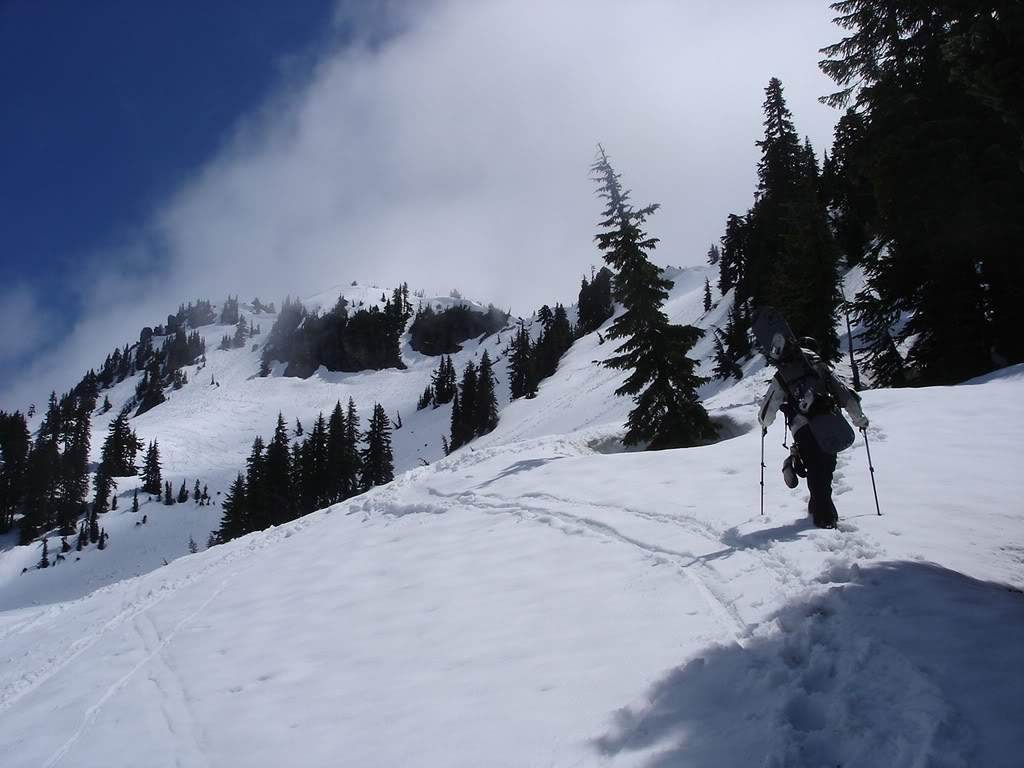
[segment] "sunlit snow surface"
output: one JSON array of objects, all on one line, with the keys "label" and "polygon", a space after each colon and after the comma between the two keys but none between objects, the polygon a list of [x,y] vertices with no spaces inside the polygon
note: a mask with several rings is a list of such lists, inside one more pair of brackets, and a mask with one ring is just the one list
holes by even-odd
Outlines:
[{"label": "sunlit snow surface", "polygon": [[[649,766],[1017,766],[1024,751],[1024,479],[1021,472],[1024,365],[959,387],[865,392],[868,432],[883,516],[877,516],[863,438],[840,457],[835,485],[841,530],[817,531],[804,516],[806,493],[781,482],[782,429],[768,433],[763,517],[760,513],[760,438],[753,405],[769,374],[755,364],[741,383],[706,387],[707,404],[732,437],[711,446],[658,453],[624,453],[615,446],[629,402],[613,396],[621,375],[592,364],[612,352],[595,334],[578,342],[536,400],[504,406],[498,431],[445,458],[439,448],[450,410],[412,410],[437,361],[406,351],[408,370],[395,374],[318,374],[308,381],[255,377],[257,351],[210,352],[208,366],[169,402],[134,421],[142,439],[159,438],[171,482],[200,477],[222,491],[242,464],[255,432],[269,436],[278,410],[304,423],[351,394],[366,414],[375,397],[404,419],[394,441],[402,474],[394,483],[284,526],[183,558],[190,533],[202,545],[221,508],[146,504],[137,516],[129,513],[131,481],[122,480],[119,510],[106,515],[110,549],[72,553],[57,567],[20,573],[39,559],[39,549],[15,548],[0,556],[0,765],[21,766]],[[701,316],[702,269],[681,273],[667,312],[677,322],[721,323],[723,306]],[[455,360],[458,369],[482,349],[471,343]],[[509,338],[483,342],[495,357]],[[110,416],[97,420],[96,449]],[[215,347],[223,327],[207,332]]]}]

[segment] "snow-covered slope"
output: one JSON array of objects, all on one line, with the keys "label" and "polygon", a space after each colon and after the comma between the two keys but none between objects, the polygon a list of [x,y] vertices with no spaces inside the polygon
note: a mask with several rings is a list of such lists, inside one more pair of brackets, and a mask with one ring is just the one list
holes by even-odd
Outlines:
[{"label": "snow-covered slope", "polygon": [[[1018,470],[1024,365],[960,387],[864,393],[882,517],[876,515],[864,443],[842,454],[835,483],[841,530],[815,530],[804,517],[806,494],[781,483],[782,431],[774,428],[766,441],[765,515],[759,515],[760,436],[753,406],[769,374],[754,363],[741,383],[707,385],[707,403],[729,439],[697,449],[627,454],[615,447],[629,403],[613,395],[621,375],[592,364],[612,351],[594,335],[577,342],[535,400],[506,405],[497,431],[446,458],[439,451],[449,409],[408,412],[436,364],[406,350],[407,371],[366,374],[318,374],[307,381],[255,377],[257,352],[210,353],[207,368],[166,404],[134,420],[141,437],[160,439],[167,477],[225,482],[240,468],[253,433],[269,434],[278,410],[305,423],[351,394],[365,413],[375,400],[404,418],[394,444],[403,474],[394,483],[289,524],[153,568],[129,544],[186,546],[189,525],[215,527],[220,507],[150,506],[147,526],[136,526],[131,512],[107,513],[108,521],[124,520],[106,551],[23,576],[9,551],[0,562],[0,751],[5,766],[275,766],[295,761],[314,766],[1013,766],[1023,752],[1024,602],[1024,480]],[[676,322],[720,323],[725,303],[702,317],[703,270],[682,271],[666,311]],[[456,366],[487,349],[497,356],[507,336],[467,346]]]}]

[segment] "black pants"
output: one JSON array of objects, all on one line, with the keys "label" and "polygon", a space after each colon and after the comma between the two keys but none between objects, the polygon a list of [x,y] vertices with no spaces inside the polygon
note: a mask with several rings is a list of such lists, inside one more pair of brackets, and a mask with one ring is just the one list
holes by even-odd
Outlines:
[{"label": "black pants", "polygon": [[837,461],[836,455],[822,451],[809,426],[803,426],[794,435],[801,459],[807,472],[807,485],[809,493],[808,513],[812,516],[815,525],[821,527],[832,527],[836,524],[838,515],[832,500],[832,481]]}]

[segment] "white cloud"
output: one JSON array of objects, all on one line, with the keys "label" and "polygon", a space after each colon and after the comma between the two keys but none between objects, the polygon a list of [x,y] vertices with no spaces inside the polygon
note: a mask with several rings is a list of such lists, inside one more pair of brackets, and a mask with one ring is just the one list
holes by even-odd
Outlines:
[{"label": "white cloud", "polygon": [[20,364],[26,356],[44,340],[48,333],[52,331],[54,318],[40,299],[29,286],[22,284],[0,288],[0,327],[3,331],[0,335],[0,366],[7,368]]},{"label": "white cloud", "polygon": [[[457,288],[467,295],[527,314],[544,303],[573,302],[582,275],[601,260],[592,240],[602,208],[587,173],[600,140],[637,204],[662,203],[648,230],[663,240],[653,258],[663,264],[700,264],[710,244],[719,240],[727,213],[744,211],[752,201],[765,86],[771,76],[781,77],[798,130],[810,135],[819,153],[828,146],[836,113],[815,101],[831,84],[816,68],[819,48],[840,38],[827,5],[797,0],[729,4],[667,0],[439,0],[378,6],[388,25],[403,32],[382,42],[327,52],[305,82],[282,87],[226,141],[224,149],[165,205],[151,224],[152,239],[160,245],[167,271],[159,282],[132,288],[139,304],[129,314],[144,316],[133,328],[91,300],[95,312],[75,330],[76,339],[88,332],[99,358],[187,300],[202,296],[217,301],[229,292],[277,301],[355,279],[390,286],[403,280],[434,294]],[[348,21],[357,4],[339,4],[338,23]],[[72,383],[85,369],[79,367],[64,378]],[[86,295],[94,295],[100,284],[85,285]]]}]

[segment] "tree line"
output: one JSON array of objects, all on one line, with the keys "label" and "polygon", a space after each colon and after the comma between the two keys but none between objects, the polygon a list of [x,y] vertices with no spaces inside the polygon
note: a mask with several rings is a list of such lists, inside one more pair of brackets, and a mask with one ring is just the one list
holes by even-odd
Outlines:
[{"label": "tree line", "polygon": [[283,415],[279,414],[273,437],[267,444],[260,435],[255,438],[243,472],[239,472],[223,502],[223,517],[219,528],[211,537],[210,544],[223,543],[248,533],[284,523],[391,481],[394,475],[391,441],[391,421],[380,404],[374,405],[366,432],[360,430],[360,419],[354,402],[351,397],[345,410],[339,400],[327,420],[321,412],[310,429],[302,430],[303,440],[291,439]]},{"label": "tree line", "polygon": [[[770,302],[782,310],[797,334],[817,337],[827,359],[840,355],[835,328],[841,309],[851,310],[862,350],[859,358],[876,386],[950,384],[1024,360],[1024,344],[1015,315],[1024,277],[1024,101],[1020,94],[1020,72],[1024,70],[1024,16],[1014,4],[980,2],[907,4],[888,0],[844,0],[832,4],[838,25],[849,34],[823,51],[822,69],[840,88],[822,101],[847,109],[836,125],[832,147],[820,166],[808,141],[800,142],[778,78],[770,79],[764,104],[765,124],[755,202],[746,213],[729,215],[720,246],[713,247],[708,262],[719,265],[719,291],[734,291],[733,310],[716,346],[717,375],[737,375],[737,363],[751,353],[748,331],[756,307]],[[852,298],[839,293],[838,268],[863,265],[867,287]]]},{"label": "tree line", "polygon": [[401,359],[400,339],[412,314],[408,285],[403,283],[390,297],[381,295],[382,308],[372,306],[351,311],[347,300],[341,296],[333,308],[325,314],[308,310],[297,300],[286,299],[263,349],[260,375],[268,376],[273,360],[286,364],[284,375],[306,378],[322,365],[332,371],[380,370],[387,368],[406,368]]}]

